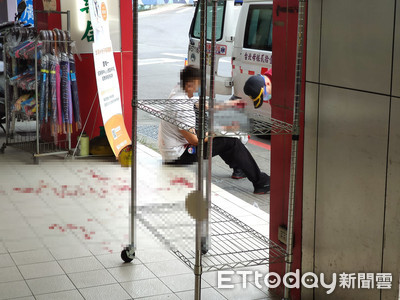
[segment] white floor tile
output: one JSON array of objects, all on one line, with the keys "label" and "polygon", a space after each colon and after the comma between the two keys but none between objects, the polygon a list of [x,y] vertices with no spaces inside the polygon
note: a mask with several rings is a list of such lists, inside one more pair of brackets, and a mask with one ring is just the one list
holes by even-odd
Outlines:
[{"label": "white floor tile", "polygon": [[57,292],[71,290],[76,289],[72,283],[69,278],[65,275],[57,275],[59,276],[46,277],[42,278],[32,279],[26,280],[27,283],[35,296],[37,295]]},{"label": "white floor tile", "polygon": [[67,274],[71,273],[75,273],[95,270],[104,269],[104,268],[98,260],[93,256],[88,256],[90,257],[84,257],[65,260],[59,260],[58,262]]},{"label": "white floor tile", "polygon": [[121,285],[134,299],[142,297],[146,297],[166,294],[171,292],[157,277],[152,279],[148,279],[129,282],[121,283]]},{"label": "white floor tile", "polygon": [[10,254],[6,253],[7,254],[0,254],[0,268],[7,267],[15,266],[15,264]]},{"label": "white floor tile", "polygon": [[97,270],[95,271],[84,272],[78,273],[74,273],[69,275],[70,278],[77,288],[83,288],[103,285],[116,283],[116,281],[110,274],[107,270]]},{"label": "white floor tile", "polygon": [[153,278],[156,276],[145,266],[143,265],[132,265],[130,266],[126,266],[108,269],[108,270],[118,282],[124,282],[138,280]]},{"label": "white floor tile", "polygon": [[58,260],[70,259],[75,258],[92,256],[92,253],[85,247],[81,245],[71,247],[68,243],[64,246],[60,245],[58,247],[50,248],[49,249],[53,256]]},{"label": "white floor tile", "polygon": [[[195,275],[193,274],[184,274],[182,275],[178,275],[172,276],[162,277],[159,279],[170,288],[174,293],[178,292],[187,291],[193,290],[195,286]],[[203,279],[201,284],[202,288],[210,287],[211,286],[207,283]]]},{"label": "white floor tile", "polygon": [[95,287],[86,288],[80,289],[80,291],[86,300],[118,300],[131,299],[130,295],[118,284],[113,284],[111,285],[106,285]]},{"label": "white floor tile", "polygon": [[2,229],[0,231],[0,235],[3,239],[4,240],[13,240],[30,239],[37,238],[37,237],[34,231],[28,227],[20,227],[22,228],[18,228]]},{"label": "white floor tile", "polygon": [[24,281],[14,281],[16,282],[0,283],[0,298],[1,300],[6,299],[8,299],[20,297],[31,296],[32,294],[29,289],[27,285]]},{"label": "white floor tile", "polygon": [[23,278],[20,273],[16,266],[12,266],[14,267],[8,267],[0,268],[0,283],[10,282],[14,281],[18,281],[23,280]]},{"label": "white floor tile", "polygon": [[[49,248],[53,249],[54,248],[60,248],[69,249],[65,251],[71,252],[69,250],[74,248],[77,247],[81,246],[81,241],[73,234],[75,233],[67,232],[62,232],[59,227],[55,226],[58,228],[56,229],[51,229],[52,235],[50,236],[44,236],[42,239],[43,243]],[[61,230],[66,230],[64,226],[62,224],[62,228]],[[49,224],[49,227],[53,228],[54,223],[50,226]],[[73,258],[71,257],[66,257],[69,258]]]},{"label": "white floor tile", "polygon": [[15,262],[18,266],[22,265],[39,263],[42,262],[54,261],[54,257],[51,254],[47,249],[37,249],[39,250],[26,251],[14,253],[10,253]]},{"label": "white floor tile", "polygon": [[170,261],[166,261],[154,263],[149,263],[145,265],[158,277],[162,277],[174,275],[193,273],[193,271],[179,260],[177,258],[176,260]]},{"label": "white floor tile", "polygon": [[136,258],[138,258],[142,263],[157,262],[172,260],[175,260],[176,258],[172,253],[167,250],[137,250],[135,254],[136,254]]},{"label": "white floor tile", "polygon": [[140,298],[140,300],[179,300],[179,298],[174,294],[164,294],[166,295],[162,295],[154,296],[150,297]]},{"label": "white floor tile", "polygon": [[25,279],[29,279],[45,277],[65,274],[57,262],[53,261],[51,262],[25,265],[19,266],[19,269],[21,273]]},{"label": "white floor tile", "polygon": [[[211,288],[206,288],[201,290],[201,299],[214,300],[225,300],[227,299],[231,300],[235,300],[232,298],[226,298],[219,293],[215,289]],[[177,296],[182,300],[190,300],[194,299],[194,294],[195,296],[194,290],[190,291],[189,291],[177,293]],[[252,298],[248,298],[245,300],[249,300]]]},{"label": "white floor tile", "polygon": [[66,291],[54,293],[51,293],[42,295],[38,295],[36,296],[36,300],[79,300],[84,299],[80,293],[76,290],[69,290],[71,291]]},{"label": "white floor tile", "polygon": [[28,239],[13,241],[6,241],[4,242],[7,249],[10,253],[15,252],[17,252],[26,251],[39,249],[44,247],[44,245],[36,238],[32,239]]},{"label": "white floor tile", "polygon": [[266,299],[267,295],[250,283],[247,284],[246,288],[243,288],[242,283],[236,283],[238,284],[234,284],[234,288],[226,289],[218,289],[219,294],[220,293],[228,299],[237,300],[261,299]]}]

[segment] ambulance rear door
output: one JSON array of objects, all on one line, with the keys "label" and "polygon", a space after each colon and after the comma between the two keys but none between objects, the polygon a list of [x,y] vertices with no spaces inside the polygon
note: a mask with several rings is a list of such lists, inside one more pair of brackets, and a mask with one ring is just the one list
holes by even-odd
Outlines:
[{"label": "ambulance rear door", "polygon": [[[215,93],[222,95],[232,95],[232,67],[231,63],[234,44],[234,37],[236,29],[237,21],[241,6],[241,2],[230,0],[218,0],[217,5],[216,30],[216,44],[215,67]],[[189,34],[188,63],[200,67],[200,51],[201,19],[200,2],[198,2],[192,22]],[[212,1],[207,1],[207,89],[209,92],[209,80],[211,56],[212,18]]]},{"label": "ambulance rear door", "polygon": [[272,1],[265,1],[253,0],[244,2],[239,18],[235,36],[235,42],[233,54],[232,64],[234,96],[248,100],[249,105],[246,106],[248,113],[259,117],[263,120],[269,120],[271,115],[271,110],[270,101],[265,101],[259,109],[255,110],[251,100],[243,93],[243,87],[246,81],[250,76],[263,73],[272,67],[272,24],[273,8]]}]

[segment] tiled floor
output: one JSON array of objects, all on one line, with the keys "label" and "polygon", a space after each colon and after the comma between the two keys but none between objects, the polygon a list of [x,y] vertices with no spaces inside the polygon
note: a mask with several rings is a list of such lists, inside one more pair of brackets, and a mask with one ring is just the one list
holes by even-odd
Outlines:
[{"label": "tiled floor", "polygon": [[[84,159],[66,160],[59,157],[49,157],[41,160],[40,165],[33,165],[28,154],[9,147],[0,156],[0,299],[190,299],[194,299],[194,272],[163,247],[162,243],[138,221],[136,257],[132,263],[124,264],[120,257],[121,248],[129,242],[130,168],[121,168],[117,162]],[[195,175],[188,169],[162,166],[158,154],[141,145],[138,149],[138,179],[137,189],[139,206],[159,203],[184,201],[185,196],[195,187]],[[269,215],[218,188],[212,187],[216,196],[213,202],[267,236]],[[202,274],[202,299],[274,299],[267,291],[257,288],[250,279],[245,290],[240,280],[234,277],[235,289],[217,289],[216,272]],[[257,266],[254,270],[268,271],[266,266]]]}]

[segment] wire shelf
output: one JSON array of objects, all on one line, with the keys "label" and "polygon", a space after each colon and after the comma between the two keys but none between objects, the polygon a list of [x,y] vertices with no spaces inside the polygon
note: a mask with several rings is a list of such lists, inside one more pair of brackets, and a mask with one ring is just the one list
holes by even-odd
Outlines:
[{"label": "wire shelf", "polygon": [[[177,126],[183,130],[188,130],[197,126],[193,122],[193,101],[192,103],[186,99],[147,99],[143,100],[138,100],[138,108],[160,119]],[[232,135],[232,133],[239,135],[243,135],[243,132],[247,132],[244,134],[262,135],[292,134],[292,125],[288,123],[273,118],[264,121],[265,117],[259,114],[247,115],[247,118],[252,120],[252,125],[250,129],[242,130],[239,127],[239,130],[215,130],[215,135],[218,136]],[[179,119],[175,116],[179,115]]]},{"label": "wire shelf", "polygon": [[287,123],[277,119],[271,118],[269,122],[267,121],[262,121],[263,116],[262,116],[258,114],[254,114],[249,116],[252,120],[252,127],[251,134],[256,135],[273,135],[292,134],[293,132],[293,128],[292,124]]},{"label": "wire shelf", "polygon": [[[212,204],[210,222],[211,249],[202,258],[204,272],[261,265],[281,262],[285,262],[286,251],[280,246],[267,238],[224,210],[216,205]],[[178,203],[168,203],[149,206],[142,206],[138,208],[137,219],[154,235],[162,242],[182,261],[188,266],[193,269],[195,264],[195,250],[182,250],[177,249],[177,243],[193,237],[192,228],[194,231],[195,222],[187,213],[184,215],[180,213],[178,218],[176,212],[184,210],[184,204]],[[169,218],[172,222],[169,224],[164,220]],[[160,221],[160,216],[164,217]]]}]

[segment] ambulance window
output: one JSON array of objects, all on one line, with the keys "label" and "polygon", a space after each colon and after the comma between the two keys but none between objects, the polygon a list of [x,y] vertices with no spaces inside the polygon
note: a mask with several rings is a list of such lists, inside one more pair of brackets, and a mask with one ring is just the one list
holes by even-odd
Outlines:
[{"label": "ambulance window", "polygon": [[244,47],[247,48],[261,50],[272,51],[272,7],[270,6],[267,7],[262,5],[250,5],[248,15],[245,31],[244,42]]},{"label": "ambulance window", "polygon": [[[223,24],[225,9],[225,5],[226,1],[222,0],[219,0],[217,3],[216,29],[216,41],[221,40],[223,35]],[[192,30],[191,35],[195,38],[200,38],[201,30],[201,24],[200,1],[197,6],[192,26]],[[207,1],[207,40],[211,40],[212,34],[212,1]]]}]

